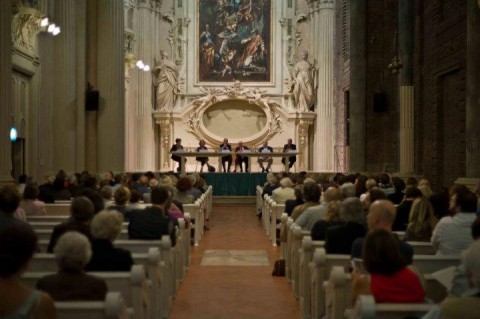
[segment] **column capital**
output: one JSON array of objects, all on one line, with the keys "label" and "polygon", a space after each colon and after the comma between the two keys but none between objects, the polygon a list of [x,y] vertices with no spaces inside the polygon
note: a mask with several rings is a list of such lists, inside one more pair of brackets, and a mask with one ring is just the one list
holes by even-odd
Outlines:
[{"label": "column capital", "polygon": [[318,12],[319,10],[326,9],[334,9],[335,4],[335,0],[307,0],[307,3],[310,10],[310,13]]}]

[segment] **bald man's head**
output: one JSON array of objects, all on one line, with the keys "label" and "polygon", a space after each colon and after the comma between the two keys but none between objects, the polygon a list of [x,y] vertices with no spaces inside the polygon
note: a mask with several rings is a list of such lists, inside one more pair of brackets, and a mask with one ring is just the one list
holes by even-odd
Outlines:
[{"label": "bald man's head", "polygon": [[323,197],[324,201],[328,203],[328,202],[336,200],[342,200],[342,198],[341,193],[339,189],[335,187],[330,187],[324,192]]},{"label": "bald man's head", "polygon": [[378,200],[371,204],[367,218],[367,224],[369,230],[379,229],[383,229],[391,231],[392,226],[395,219],[396,213],[396,209],[392,202],[388,200]]}]

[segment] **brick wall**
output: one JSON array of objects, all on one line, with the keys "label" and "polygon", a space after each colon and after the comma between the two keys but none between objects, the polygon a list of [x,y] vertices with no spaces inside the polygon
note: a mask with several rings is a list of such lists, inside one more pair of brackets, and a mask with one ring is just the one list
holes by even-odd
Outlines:
[{"label": "brick wall", "polygon": [[465,176],[465,93],[466,83],[465,79],[466,47],[466,1],[448,0],[426,0],[417,2],[416,30],[415,75],[415,89],[416,93],[415,114],[416,119],[415,124],[415,165],[416,171],[430,179],[436,189],[446,186],[450,186],[457,177]]}]

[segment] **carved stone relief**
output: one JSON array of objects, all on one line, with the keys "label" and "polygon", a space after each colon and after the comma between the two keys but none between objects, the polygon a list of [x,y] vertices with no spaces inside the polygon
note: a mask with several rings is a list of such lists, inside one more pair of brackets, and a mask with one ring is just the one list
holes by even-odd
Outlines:
[{"label": "carved stone relief", "polygon": [[173,125],[173,121],[169,118],[164,118],[169,116],[169,114],[160,115],[157,119],[157,123],[160,127],[161,150],[160,167],[165,168],[169,168],[170,164],[170,156],[169,152],[170,148]]},{"label": "carved stone relief", "polygon": [[193,100],[186,108],[185,115],[188,119],[185,123],[187,126],[187,131],[193,135],[198,139],[204,139],[210,144],[217,144],[221,142],[223,137],[212,136],[204,126],[202,120],[204,112],[212,105],[219,102],[229,100],[245,101],[255,105],[262,109],[265,114],[267,119],[266,126],[257,134],[244,141],[248,144],[258,144],[265,140],[269,140],[274,135],[283,131],[282,122],[282,115],[284,116],[281,106],[277,103],[269,99],[265,91],[255,88],[244,88],[240,82],[237,81],[232,84],[221,88],[208,88],[202,87],[201,91],[205,94]]},{"label": "carved stone relief", "polygon": [[310,126],[314,124],[312,119],[302,119],[297,121],[297,141],[299,153],[299,169],[306,169],[308,165],[307,161],[308,151],[308,140],[309,136],[308,134]]},{"label": "carved stone relief", "polygon": [[40,21],[44,18],[44,14],[32,8],[20,7],[19,11],[13,16],[12,21],[12,41],[13,46],[22,51],[30,55],[35,56],[37,55],[37,46],[36,35],[41,31],[40,25]]}]

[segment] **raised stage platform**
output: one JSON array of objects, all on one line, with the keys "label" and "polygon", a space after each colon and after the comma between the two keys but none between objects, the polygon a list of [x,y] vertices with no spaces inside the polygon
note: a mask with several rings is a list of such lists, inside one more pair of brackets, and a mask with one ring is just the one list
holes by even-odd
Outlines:
[{"label": "raised stage platform", "polygon": [[266,181],[266,173],[203,173],[206,183],[213,186],[213,196],[256,196],[256,185],[263,185]]}]

